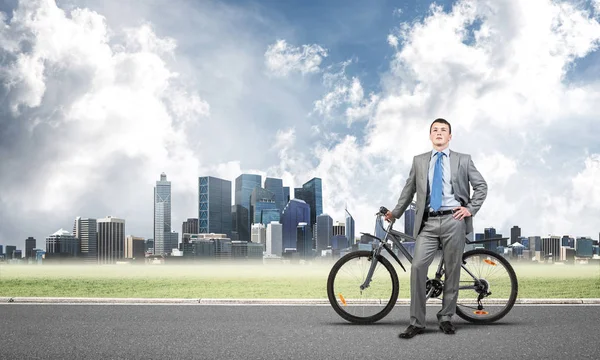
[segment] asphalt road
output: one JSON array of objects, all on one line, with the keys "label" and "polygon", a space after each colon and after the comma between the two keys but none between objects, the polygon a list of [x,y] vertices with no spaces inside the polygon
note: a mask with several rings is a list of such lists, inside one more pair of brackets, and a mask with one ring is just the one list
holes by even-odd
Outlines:
[{"label": "asphalt road", "polygon": [[188,305],[31,305],[5,303],[0,305],[0,359],[289,359],[486,359],[600,359],[600,306],[517,306],[500,322],[490,325],[475,325],[456,319],[457,335],[446,335],[440,332],[435,321],[435,313],[439,308],[434,306],[428,307],[428,328],[425,333],[409,340],[399,339],[396,335],[408,325],[408,306],[398,306],[382,321],[373,325],[353,325],[345,322],[328,306],[222,306]]}]

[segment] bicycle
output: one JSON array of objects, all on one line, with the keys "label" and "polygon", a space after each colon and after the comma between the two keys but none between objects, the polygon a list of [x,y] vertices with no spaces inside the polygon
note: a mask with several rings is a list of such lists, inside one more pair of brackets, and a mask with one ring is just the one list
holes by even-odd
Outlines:
[{"label": "bicycle", "polygon": [[[412,257],[403,243],[416,240],[408,235],[392,229],[393,221],[389,223],[387,230],[383,226],[383,218],[388,210],[382,206],[376,214],[378,223],[385,231],[384,239],[365,233],[360,233],[373,239],[371,251],[363,250],[350,252],[339,259],[332,268],[328,276],[327,291],[329,301],[334,310],[343,318],[351,323],[366,324],[373,323],[380,320],[388,314],[396,304],[399,292],[398,274],[384,251],[406,271],[398,256],[390,247],[389,241],[412,264]],[[505,258],[489,250],[479,248],[464,252],[456,311],[458,316],[472,323],[485,324],[494,322],[504,317],[512,308],[516,301],[518,290],[518,282],[513,268]],[[444,263],[442,254],[433,279],[428,277],[426,287],[426,299],[439,298],[443,295],[444,282],[441,278],[444,274]],[[476,244],[507,239],[506,238],[474,241],[465,240],[467,244]]]}]

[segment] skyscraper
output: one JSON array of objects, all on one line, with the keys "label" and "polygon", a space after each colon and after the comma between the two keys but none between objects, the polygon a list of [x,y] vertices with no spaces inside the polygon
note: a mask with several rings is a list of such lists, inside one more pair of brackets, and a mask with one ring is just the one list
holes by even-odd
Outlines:
[{"label": "skyscraper", "polygon": [[278,256],[282,256],[283,251],[282,232],[282,225],[277,222],[272,222],[267,224],[266,231],[266,253],[270,255]]},{"label": "skyscraper", "polygon": [[165,173],[160,174],[160,180],[156,182],[156,186],[154,190],[154,254],[158,255],[166,253],[166,251],[169,245],[165,241],[165,233],[171,233],[171,182],[167,181],[167,177]]},{"label": "skyscraper", "polygon": [[348,211],[349,210],[345,209],[346,214],[346,218],[345,235],[350,245],[354,244],[355,238],[355,222],[352,216]]},{"label": "skyscraper", "polygon": [[145,240],[143,237],[139,237],[128,235],[125,240],[124,257],[131,260],[133,258],[138,259],[143,259],[145,256]]},{"label": "skyscraper", "polygon": [[[73,235],[67,231],[61,228],[57,231],[51,235],[46,238],[46,255],[49,257],[53,257],[53,255],[61,257],[77,257],[79,253],[79,242],[77,238]],[[8,251],[8,245],[7,248]]]},{"label": "skyscraper", "polygon": [[232,230],[237,232],[240,240],[250,241],[250,226],[251,222],[250,213],[250,198],[253,190],[257,187],[261,187],[262,179],[261,175],[249,174],[242,174],[235,179],[235,192],[236,218],[235,222],[236,228]]},{"label": "skyscraper", "polygon": [[206,233],[215,233],[224,234],[228,237],[231,237],[232,230],[231,195],[232,186],[230,181],[210,176],[199,177],[199,234]]},{"label": "skyscraper", "polygon": [[266,246],[266,228],[263,224],[259,223],[257,224],[253,224],[251,228],[251,242],[256,243],[262,244],[263,245],[263,249],[264,251],[264,246]]},{"label": "skyscraper", "polygon": [[262,212],[261,223],[266,225],[272,222],[280,222],[281,218],[281,212],[277,209],[263,209]]},{"label": "skyscraper", "polygon": [[404,214],[404,233],[410,236],[413,237],[417,234],[413,234],[414,230],[415,219],[416,213],[416,205],[413,201],[406,210]]},{"label": "skyscraper", "polygon": [[280,213],[282,212],[287,202],[284,197],[284,191],[282,179],[273,178],[267,177],[265,180],[264,188],[274,194],[274,198],[276,206]]},{"label": "skyscraper", "polygon": [[[538,261],[549,259],[551,256],[554,263],[561,260],[560,256],[561,238],[560,236],[549,236],[541,238],[541,251],[543,255],[544,259],[538,259]],[[566,259],[561,259],[564,260]]]},{"label": "skyscraper", "polygon": [[172,253],[173,249],[178,249],[178,244],[179,240],[178,233],[174,231],[173,231],[169,233],[165,233],[165,253],[170,254]]},{"label": "skyscraper", "polygon": [[36,256],[32,255],[33,250],[36,246],[36,239],[32,237],[28,237],[25,241],[25,257],[27,258],[34,257]]},{"label": "skyscraper", "polygon": [[306,259],[311,258],[313,254],[312,239],[313,237],[311,232],[311,228],[308,224],[304,222],[300,222],[297,226],[296,239],[296,246],[297,252],[301,258]]},{"label": "skyscraper", "polygon": [[333,236],[340,235],[346,236],[345,223],[339,222],[338,220],[333,226],[332,230],[332,234]]},{"label": "skyscraper", "polygon": [[295,198],[306,201],[310,208],[310,220],[309,225],[312,227],[316,222],[316,217],[323,213],[322,196],[322,180],[319,178],[314,178],[303,184],[302,188],[295,188]]},{"label": "skyscraper", "polygon": [[100,219],[97,220],[98,234],[98,264],[113,264],[124,258],[125,238],[125,220],[123,219],[113,218],[111,215],[106,218]]},{"label": "skyscraper", "polygon": [[283,197],[284,203],[284,208],[290,200],[290,187],[283,187],[284,199]]},{"label": "skyscraper", "polygon": [[187,220],[183,222],[182,227],[182,236],[187,233],[188,234],[198,234],[199,228],[199,223],[198,218],[188,218]]},{"label": "skyscraper", "polygon": [[73,235],[79,240],[80,248],[80,252],[84,262],[92,263],[96,263],[98,258],[97,247],[97,220],[89,218],[76,217],[73,228]]},{"label": "skyscraper", "polygon": [[7,244],[6,249],[5,259],[11,259],[13,258],[13,254],[16,250],[16,246],[8,245]]},{"label": "skyscraper", "polygon": [[278,210],[275,200],[275,195],[271,192],[263,188],[257,187],[252,191],[250,201],[250,214],[251,224],[256,224],[262,222],[262,210]]},{"label": "skyscraper", "polygon": [[329,246],[331,245],[331,239],[333,235],[333,219],[327,214],[322,214],[317,216],[316,225],[316,246],[317,254],[319,255],[321,250],[325,250]]},{"label": "skyscraper", "polygon": [[310,219],[310,208],[303,200],[295,199],[291,199],[283,211],[281,219],[282,227],[282,235],[283,251],[287,248],[296,248],[297,228],[298,224],[302,222],[307,223]]},{"label": "skyscraper", "polygon": [[[484,228],[484,239],[493,239],[501,237],[501,235],[500,234],[496,234],[496,229],[492,227],[488,228]],[[500,245],[499,241],[490,241],[484,243],[484,248],[488,250],[493,251],[495,252],[497,247]]]},{"label": "skyscraper", "polygon": [[521,236],[521,228],[518,226],[516,225],[511,228],[511,231],[510,244],[514,244],[514,243],[519,241],[519,239]]}]

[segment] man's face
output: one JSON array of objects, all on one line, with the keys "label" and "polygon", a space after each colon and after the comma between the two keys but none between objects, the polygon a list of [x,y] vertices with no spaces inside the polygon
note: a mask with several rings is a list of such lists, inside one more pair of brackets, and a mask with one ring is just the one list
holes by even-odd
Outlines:
[{"label": "man's face", "polygon": [[449,142],[452,138],[452,136],[450,133],[448,125],[443,123],[434,123],[431,128],[430,137],[430,141],[431,139],[433,145],[440,148],[444,148],[448,146]]}]

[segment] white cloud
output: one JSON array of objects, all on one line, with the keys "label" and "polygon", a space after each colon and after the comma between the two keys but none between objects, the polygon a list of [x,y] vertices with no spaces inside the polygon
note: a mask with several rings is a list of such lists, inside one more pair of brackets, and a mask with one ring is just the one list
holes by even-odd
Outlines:
[{"label": "white cloud", "polygon": [[[316,175],[324,180],[324,210],[341,221],[345,204],[357,220],[357,231],[373,231],[373,214],[380,205],[394,206],[407,175],[414,155],[429,150],[428,129],[433,118],[446,117],[453,125],[452,149],[470,154],[490,185],[489,197],[475,220],[476,231],[492,225],[505,234],[514,223],[522,226],[524,235],[571,232],[583,235],[597,234],[598,205],[597,158],[598,148],[593,134],[600,109],[600,83],[594,75],[571,83],[568,76],[579,59],[598,50],[600,31],[597,19],[567,3],[536,0],[488,1],[460,1],[447,13],[434,6],[423,20],[398,25],[400,30],[379,41],[395,50],[388,72],[381,75],[379,92],[370,92],[363,74],[350,74],[352,61],[324,67],[328,51],[319,45],[290,46],[284,39],[265,47],[271,39],[257,39],[244,28],[230,30],[231,19],[214,11],[193,9],[185,2],[174,2],[172,12],[198,22],[206,31],[192,33],[188,28],[160,26],[160,17],[146,8],[143,17],[134,9],[100,14],[86,8],[65,12],[47,1],[23,2],[10,22],[4,17],[0,45],[6,55],[0,74],[9,115],[2,117],[0,179],[0,238],[6,238],[10,222],[52,221],[51,230],[69,225],[73,216],[125,216],[130,229],[151,235],[151,191],[158,174],[165,170],[174,185],[173,219],[184,219],[196,213],[197,176],[212,175],[232,180],[247,172],[283,178],[285,186],[298,186]],[[290,74],[322,74],[322,84],[301,81]],[[29,237],[11,225],[10,237]],[[240,10],[227,7],[227,13],[243,19]],[[114,2],[115,9],[130,6]],[[128,19],[124,26],[115,18]]]},{"label": "white cloud", "polygon": [[[22,2],[2,34],[0,46],[16,59],[4,70],[3,77],[12,85],[8,90],[14,118],[7,118],[6,127],[29,123],[30,136],[36,138],[45,150],[34,154],[36,171],[44,176],[28,176],[21,182],[3,183],[2,203],[15,211],[68,214],[75,216],[77,209],[91,206],[119,216],[132,218],[151,193],[152,185],[162,171],[183,186],[195,189],[200,160],[190,149],[185,132],[185,124],[192,120],[198,121],[209,116],[209,105],[198,95],[178,80],[178,74],[170,70],[162,56],[173,56],[174,40],[160,38],[146,25],[125,30],[126,41],[118,43],[118,30],[109,29],[103,16],[86,8],[65,12],[50,1]],[[29,44],[30,50],[14,47],[15,40]],[[10,164],[4,163],[3,172],[21,171]],[[97,212],[88,216],[104,216],[108,214]]]},{"label": "white cloud", "polygon": [[399,40],[398,37],[392,34],[389,34],[387,40],[389,45],[395,48],[397,48],[399,44]]},{"label": "white cloud", "polygon": [[267,68],[273,75],[277,76],[284,77],[294,72],[299,72],[304,75],[314,73],[321,71],[319,67],[322,61],[328,54],[327,50],[320,46],[315,44],[307,45],[303,45],[300,47],[289,46],[285,40],[279,40],[275,43],[270,45],[264,55]]},{"label": "white cloud", "polygon": [[[576,193],[557,198],[552,195],[562,193],[564,181],[574,176],[582,192],[595,191],[590,181],[596,172],[587,160],[584,175],[568,174],[558,160],[564,151],[556,142],[568,143],[569,149],[583,151],[576,137],[564,133],[593,125],[599,109],[600,81],[590,78],[584,83],[568,83],[566,75],[575,60],[597,50],[600,39],[600,25],[584,11],[565,3],[538,1],[507,1],[502,5],[489,1],[460,1],[447,14],[436,5],[422,22],[401,24],[398,40],[402,44],[390,65],[390,72],[382,78],[383,89],[368,124],[364,142],[354,153],[357,159],[343,159],[350,164],[358,160],[378,164],[372,171],[357,171],[344,187],[349,194],[368,194],[361,206],[376,210],[384,198],[386,205],[393,206],[400,192],[414,155],[428,150],[430,146],[427,136],[430,122],[440,116],[452,122],[454,138],[451,147],[455,150],[472,154],[476,165],[487,180],[490,188],[487,200],[475,221],[476,231],[482,231],[484,226],[494,226],[506,232],[513,224],[520,224],[525,235],[539,234],[543,231],[596,231],[593,222],[584,223],[575,221],[586,214],[580,203],[572,207],[568,196],[577,197]],[[317,104],[324,111],[339,105],[342,92],[337,88]],[[364,187],[366,178],[381,183],[381,188]],[[591,216],[600,216],[600,210],[587,208]],[[584,163],[572,163],[567,169],[579,169]],[[370,224],[371,218],[359,219],[361,224]],[[469,30],[476,19],[481,26]],[[579,152],[572,152],[575,159],[579,158]],[[327,155],[336,154],[335,147]],[[546,206],[554,209],[546,212]],[[528,16],[535,11],[536,17]]]},{"label": "white cloud", "polygon": [[[323,84],[329,91],[320,99],[315,101],[313,112],[327,119],[342,118],[345,114],[345,120],[349,126],[356,121],[367,120],[372,114],[379,99],[378,95],[372,93],[365,97],[364,90],[360,81],[357,77],[349,78],[346,74],[346,68],[353,62],[349,60],[338,64],[340,70],[336,72],[325,72],[323,76]],[[341,108],[345,111],[340,112]]]}]

